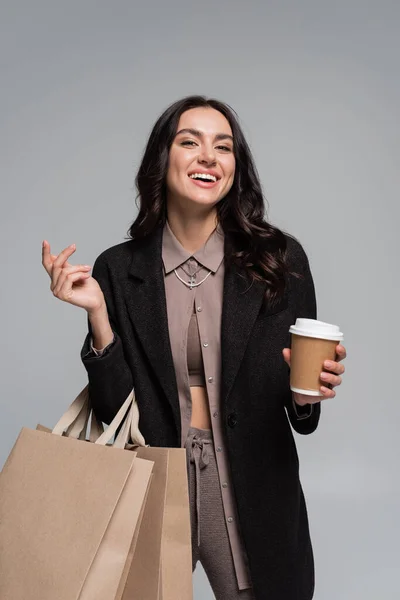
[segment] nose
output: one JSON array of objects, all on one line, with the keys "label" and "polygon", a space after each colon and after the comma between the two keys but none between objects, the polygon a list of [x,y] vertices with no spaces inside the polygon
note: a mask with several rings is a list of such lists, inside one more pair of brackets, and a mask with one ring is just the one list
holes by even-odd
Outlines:
[{"label": "nose", "polygon": [[208,145],[204,144],[201,148],[198,159],[200,164],[215,165],[216,161],[215,151],[212,144]]}]

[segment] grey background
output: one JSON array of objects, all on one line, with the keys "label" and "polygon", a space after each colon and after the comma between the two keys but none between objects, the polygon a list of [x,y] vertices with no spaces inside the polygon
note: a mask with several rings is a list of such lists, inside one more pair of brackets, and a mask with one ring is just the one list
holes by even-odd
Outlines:
[{"label": "grey background", "polygon": [[[188,93],[203,93],[227,101],[237,110],[252,148],[268,200],[270,221],[298,236],[309,256],[317,290],[319,318],[341,325],[348,353],[344,382],[334,400],[325,402],[319,430],[309,437],[297,438],[303,483],[308,503],[316,566],[316,600],[398,599],[399,539],[399,405],[397,359],[399,290],[397,278],[399,251],[397,238],[399,174],[399,2],[389,1],[230,1],[192,3],[180,0],[137,3],[119,0],[109,1],[29,2],[23,0],[1,3],[0,36],[1,75],[0,118],[1,156],[1,310],[2,318],[0,463],[4,462],[22,426],[53,425],[87,381],[78,353],[86,331],[86,313],[54,299],[49,289],[49,279],[41,265],[41,240],[46,237],[56,253],[74,241],[78,247],[73,261],[91,264],[102,250],[122,240],[135,213],[133,179],[151,125],[169,103]],[[195,574],[195,600],[213,598],[200,567]]]}]

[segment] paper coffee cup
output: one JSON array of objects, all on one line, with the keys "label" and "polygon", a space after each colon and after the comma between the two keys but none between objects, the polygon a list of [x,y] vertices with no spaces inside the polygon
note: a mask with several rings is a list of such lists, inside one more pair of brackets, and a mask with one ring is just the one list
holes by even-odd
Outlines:
[{"label": "paper coffee cup", "polygon": [[292,391],[312,396],[321,396],[320,386],[324,384],[320,378],[321,372],[325,370],[324,365],[325,360],[335,360],[337,344],[342,341],[344,337],[338,326],[313,319],[297,318],[295,324],[290,327],[289,331],[291,334],[291,356],[290,387]]}]

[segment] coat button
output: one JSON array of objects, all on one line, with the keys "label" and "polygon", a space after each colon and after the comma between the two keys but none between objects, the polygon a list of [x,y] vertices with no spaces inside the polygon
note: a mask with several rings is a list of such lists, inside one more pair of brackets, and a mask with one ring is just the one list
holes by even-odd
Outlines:
[{"label": "coat button", "polygon": [[227,420],[229,427],[233,428],[236,426],[237,422],[237,418],[236,413],[230,413],[228,416]]}]

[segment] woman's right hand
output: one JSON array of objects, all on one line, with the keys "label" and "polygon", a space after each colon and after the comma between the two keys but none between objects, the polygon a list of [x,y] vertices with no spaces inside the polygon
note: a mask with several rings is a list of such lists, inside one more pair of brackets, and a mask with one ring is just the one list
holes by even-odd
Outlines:
[{"label": "woman's right hand", "polygon": [[75,252],[76,248],[75,243],[64,249],[58,256],[51,254],[49,243],[44,239],[42,247],[42,263],[51,279],[50,289],[55,297],[61,300],[84,309],[90,314],[104,308],[105,302],[103,293],[97,281],[89,273],[91,265],[72,265],[68,262],[68,258]]}]

